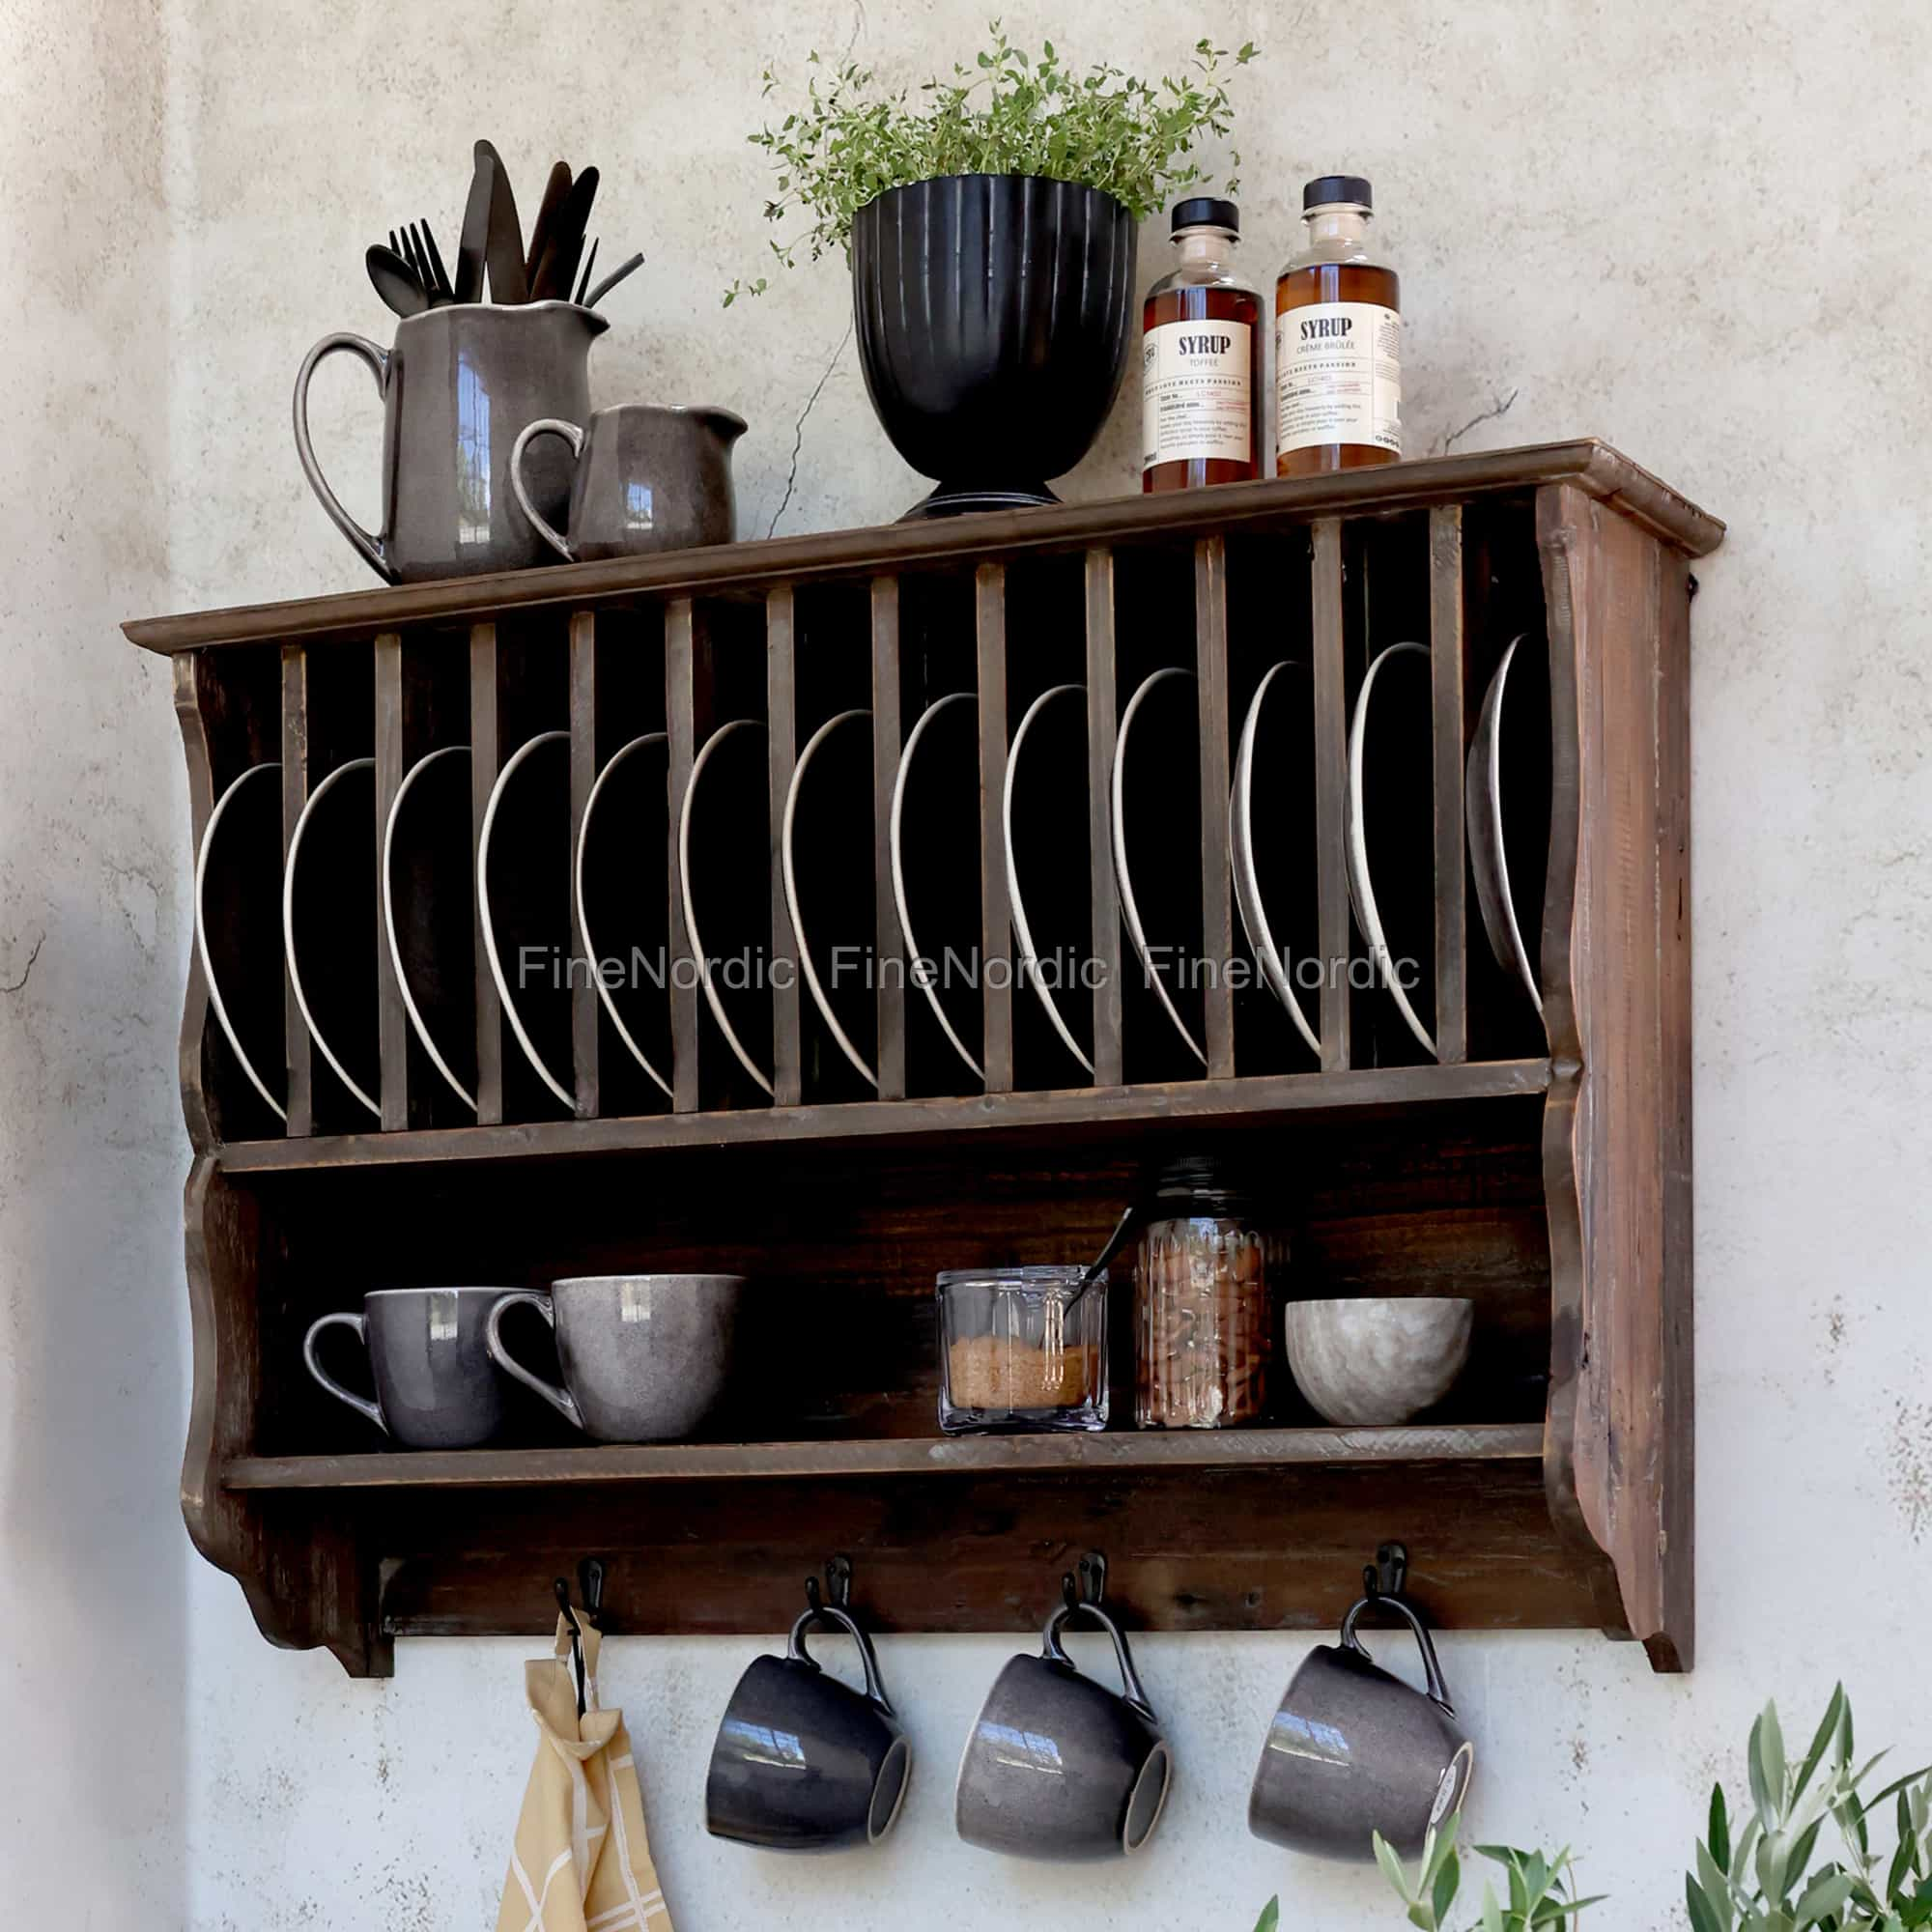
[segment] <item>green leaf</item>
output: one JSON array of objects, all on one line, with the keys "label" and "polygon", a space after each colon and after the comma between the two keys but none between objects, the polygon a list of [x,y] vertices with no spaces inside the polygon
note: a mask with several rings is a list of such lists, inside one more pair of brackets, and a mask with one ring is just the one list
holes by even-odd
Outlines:
[{"label": "green leaf", "polygon": [[1841,1682],[1835,1686],[1794,1784],[1792,1795],[1795,1799],[1804,1792],[1829,1746],[1841,1731],[1846,1703],[1843,1686]]},{"label": "green leaf", "polygon": [[1694,1932],[1723,1932],[1722,1923],[1694,1879],[1687,1873],[1686,1882],[1687,1908]]},{"label": "green leaf", "polygon": [[1753,1800],[1767,1832],[1775,1830],[1782,1817],[1785,1799],[1786,1769],[1783,1746],[1775,1705],[1769,1702],[1753,1724],[1749,1738],[1748,1765]]},{"label": "green leaf", "polygon": [[1263,1909],[1253,1932],[1277,1932],[1279,1918],[1279,1900],[1277,1896],[1271,1898]]},{"label": "green leaf", "polygon": [[1388,1883],[1406,1904],[1412,1906],[1416,1901],[1416,1893],[1410,1888],[1406,1871],[1397,1854],[1379,1833],[1376,1831],[1371,1837],[1376,1860]]},{"label": "green leaf", "polygon": [[1482,1910],[1482,1932],[1506,1932],[1502,1912],[1495,1897],[1492,1886],[1485,1881]]},{"label": "green leaf", "polygon": [[1821,1875],[1802,1894],[1797,1907],[1796,1919],[1800,1927],[1817,1924],[1818,1920],[1837,1912],[1852,1894],[1852,1880],[1845,1874],[1829,1872]]},{"label": "green leaf", "polygon": [[1726,1804],[1721,1784],[1714,1782],[1710,1804],[1707,1840],[1712,1857],[1719,1866],[1728,1869],[1730,1858],[1730,1837]]},{"label": "green leaf", "polygon": [[1442,1924],[1454,1905],[1460,1884],[1460,1865],[1452,1840],[1445,1840],[1450,1846],[1448,1854],[1434,1876],[1431,1897],[1432,1915],[1436,1924]]},{"label": "green leaf", "polygon": [[1719,1919],[1719,1932],[1732,1932],[1734,1910],[1725,1867],[1717,1859],[1712,1851],[1700,1843],[1696,1848],[1697,1881]]}]

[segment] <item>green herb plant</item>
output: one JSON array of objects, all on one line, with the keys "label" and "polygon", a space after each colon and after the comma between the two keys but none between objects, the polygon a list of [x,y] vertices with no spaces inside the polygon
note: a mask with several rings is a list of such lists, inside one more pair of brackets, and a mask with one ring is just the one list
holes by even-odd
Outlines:
[{"label": "green herb plant", "polygon": [[[1834,1691],[1804,1760],[1788,1763],[1775,1704],[1768,1704],[1751,1728],[1747,1753],[1751,1812],[1735,1834],[1721,1783],[1713,1787],[1706,1837],[1695,1846],[1695,1870],[1687,1875],[1687,1906],[1693,1932],[1912,1932],[1932,1926],[1932,1773],[1917,1771],[1865,1799],[1860,1790],[1886,1754],[1882,1752],[1856,1769],[1852,1710],[1841,1684]],[[1888,1858],[1874,1848],[1869,1822],[1890,1802],[1896,1828],[1896,1844]],[[1828,1817],[1838,1831],[1840,1857],[1812,1867],[1818,1838]]]},{"label": "green herb plant", "polygon": [[[1507,1874],[1507,1902],[1498,1900],[1492,1883],[1485,1881],[1480,1913],[1469,1932],[1532,1932],[1532,1928],[1560,1928],[1603,1895],[1577,1897],[1572,1890],[1573,1859],[1567,1848],[1553,1856],[1503,1846],[1477,1846],[1477,1853],[1502,1866]],[[1397,1853],[1378,1833],[1373,1833],[1374,1854],[1383,1873],[1406,1906],[1407,1921],[1421,1932],[1448,1932],[1449,1918],[1456,1905],[1463,1877],[1457,1846],[1459,1814],[1453,1814],[1428,1833],[1412,1879]]]},{"label": "green herb plant", "polygon": [[[917,90],[882,88],[874,71],[848,60],[831,67],[812,51],[806,96],[776,128],[767,125],[747,138],[767,152],[777,175],[776,192],[763,209],[768,221],[805,218],[805,232],[769,242],[779,265],[794,267],[801,245],[814,262],[835,247],[847,247],[856,211],[888,189],[940,177],[973,173],[1028,175],[1080,184],[1107,191],[1143,221],[1176,194],[1207,179],[1196,151],[1208,137],[1225,138],[1233,126],[1225,62],[1237,69],[1256,57],[1252,42],[1232,55],[1203,38],[1182,76],[1148,80],[1102,62],[1080,71],[1066,65],[1050,40],[1036,56],[1015,45],[996,18],[988,24],[993,43],[947,79],[927,78]],[[723,299],[765,293],[768,278],[735,281]],[[762,77],[767,99],[781,86],[769,69]],[[1237,193],[1238,177],[1231,173],[1225,191]]]}]

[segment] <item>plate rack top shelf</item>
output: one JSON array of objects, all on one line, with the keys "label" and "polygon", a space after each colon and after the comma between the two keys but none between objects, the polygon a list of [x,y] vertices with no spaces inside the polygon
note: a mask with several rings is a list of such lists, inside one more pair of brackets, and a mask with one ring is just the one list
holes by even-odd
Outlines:
[{"label": "plate rack top shelf", "polygon": [[[755,543],[129,622],[132,642],[171,657],[191,785],[200,923],[181,1037],[197,1388],[183,1482],[188,1528],[279,1642],[328,1645],[353,1672],[385,1671],[395,1634],[538,1630],[562,1543],[609,1549],[616,1584],[701,1540],[690,1589],[649,1628],[765,1630],[826,1548],[860,1546],[900,1629],[1018,1628],[1034,1614],[1011,1568],[1115,1531],[1115,1586],[1139,1621],[1172,1628],[1310,1627],[1329,1616],[1363,1552],[1400,1533],[1432,1610],[1462,1626],[1592,1625],[1643,1639],[1658,1668],[1688,1668],[1691,1648],[1688,646],[1690,561],[1718,546],[1723,526],[1605,443],[1583,440],[1309,479]],[[930,1264],[1085,1253],[1150,1160],[1201,1146],[1238,1148],[1276,1179],[1296,1242],[1292,1293],[1472,1291],[1490,1365],[1472,1408],[1386,1433],[1323,1430],[1304,1413],[1217,1443],[1122,1431],[1089,1438],[931,1441]],[[879,1313],[878,1342],[824,1370],[849,1379],[723,1442],[637,1450],[530,1445],[417,1459],[384,1453],[289,1373],[305,1321],[374,1287],[465,1264],[532,1286],[571,1268],[701,1266],[714,1258]],[[1298,1031],[1264,979],[1210,972],[1155,999],[1128,943],[1116,863],[1123,820],[1181,828],[1151,847],[1179,893],[1141,892],[1201,962],[1259,957],[1235,872],[1241,726],[1281,663],[1305,672],[1300,710],[1259,758],[1269,812],[1297,814],[1303,910]],[[1350,721],[1370,663],[1399,640],[1424,651],[1416,755],[1394,777],[1414,835],[1381,896],[1410,895],[1426,1050],[1378,984],[1347,868]],[[1514,639],[1548,682],[1533,865],[1515,855],[1530,996],[1486,945],[1466,769],[1497,667]],[[913,728],[956,694],[963,762],[950,866],[979,976],[946,1011],[910,979],[890,820]],[[1020,828],[1062,827],[1075,858],[1028,899],[1099,971],[1063,990],[1051,1029],[1026,981],[1008,847],[1009,758],[1039,701],[1065,684],[1080,691],[1015,799]],[[851,709],[870,715],[870,755],[851,764],[844,860],[781,877],[779,830],[816,735]],[[865,993],[841,1005],[810,981],[799,889],[830,932],[862,942]],[[751,1000],[708,982],[689,926],[699,916],[768,962]],[[652,1000],[596,985],[586,928],[599,932],[662,961]],[[704,821],[693,778],[741,723],[730,810]],[[1120,737],[1134,694],[1176,674],[1157,707],[1132,780]],[[442,1259],[394,1218],[421,1212],[461,1231]],[[614,1494],[665,1499],[611,1543]],[[503,964],[540,938],[549,990]],[[358,1283],[353,1233],[377,1240]],[[930,1584],[935,1548],[960,1581]]]}]

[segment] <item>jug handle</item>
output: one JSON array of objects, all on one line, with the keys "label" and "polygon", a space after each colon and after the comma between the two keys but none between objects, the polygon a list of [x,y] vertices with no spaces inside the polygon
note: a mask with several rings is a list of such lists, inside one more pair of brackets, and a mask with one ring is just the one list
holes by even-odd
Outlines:
[{"label": "jug handle", "polygon": [[580,426],[559,418],[540,418],[526,425],[516,438],[511,451],[510,477],[514,494],[526,518],[547,542],[567,560],[576,561],[576,555],[567,539],[556,531],[533,505],[524,481],[523,470],[525,452],[531,440],[541,434],[556,434],[570,444],[574,459],[581,459],[585,434]]},{"label": "jug handle", "polygon": [[800,1613],[791,1630],[788,1645],[788,1658],[818,1671],[821,1667],[806,1649],[804,1639],[807,1629],[815,1623],[833,1625],[851,1636],[858,1648],[864,1673],[866,1696],[888,1717],[895,1715],[884,1689],[873,1647],[867,1634],[848,1612],[834,1604],[819,1604]]},{"label": "jug handle", "polygon": [[298,457],[307,480],[331,522],[386,582],[398,583],[400,575],[385,556],[381,540],[355,522],[344,509],[324,477],[313,451],[308,423],[308,390],[313,372],[327,355],[344,350],[359,356],[372,369],[380,394],[385,388],[390,354],[367,338],[345,330],[323,337],[307,354],[299,368],[294,391],[294,430]]},{"label": "jug handle", "polygon": [[1061,1635],[1068,1622],[1077,1614],[1090,1615],[1108,1634],[1112,1640],[1127,1701],[1151,1723],[1157,1720],[1136,1672],[1125,1634],[1110,1615],[1094,1601],[1077,1601],[1058,1606],[1049,1618],[1043,1634],[1042,1656],[1070,1669],[1078,1669],[1061,1642]]},{"label": "jug handle", "polygon": [[1446,1714],[1453,1717],[1455,1713],[1428,1629],[1417,1611],[1403,1598],[1390,1594],[1378,1594],[1374,1598],[1362,1598],[1349,1611],[1341,1629],[1341,1644],[1370,1662],[1374,1660],[1356,1635],[1356,1627],[1363,1612],[1373,1606],[1392,1611],[1406,1621],[1418,1641],[1424,1662],[1428,1696]]}]

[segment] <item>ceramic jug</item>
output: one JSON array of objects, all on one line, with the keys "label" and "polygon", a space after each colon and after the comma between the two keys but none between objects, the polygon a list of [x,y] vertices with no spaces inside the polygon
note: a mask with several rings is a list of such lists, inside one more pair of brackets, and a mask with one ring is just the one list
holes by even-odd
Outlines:
[{"label": "ceramic jug", "polygon": [[[304,356],[293,394],[295,437],[304,473],[333,524],[379,575],[391,583],[518,568],[549,560],[548,546],[519,503],[511,473],[511,451],[522,429],[540,417],[581,423],[589,417],[588,350],[609,321],[589,308],[555,300],[523,304],[443,304],[400,321],[391,350],[349,331],[327,335]],[[382,528],[367,532],[349,516],[321,473],[310,440],[306,409],[310,379],[322,359],[343,350],[358,356],[373,370],[384,406]],[[564,520],[574,468],[564,447],[548,440],[530,453],[523,481],[532,505],[554,524]]]},{"label": "ceramic jug", "polygon": [[[543,417],[529,423],[517,438],[510,471],[523,509],[546,540],[567,561],[593,559],[731,542],[735,535],[735,502],[731,470],[731,447],[748,427],[742,416],[722,408],[627,405],[598,411],[583,424]],[[526,473],[526,453],[544,436],[555,436],[570,446],[574,469],[566,534],[544,513]]]}]

